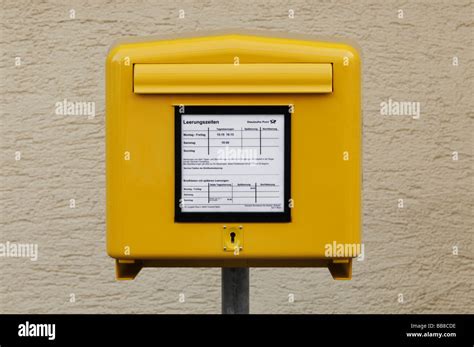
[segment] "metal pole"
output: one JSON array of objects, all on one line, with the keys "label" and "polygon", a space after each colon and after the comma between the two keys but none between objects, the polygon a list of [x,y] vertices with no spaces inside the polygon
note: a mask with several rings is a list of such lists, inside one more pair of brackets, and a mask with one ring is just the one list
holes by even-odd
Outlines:
[{"label": "metal pole", "polygon": [[222,268],[222,314],[249,314],[249,268]]}]

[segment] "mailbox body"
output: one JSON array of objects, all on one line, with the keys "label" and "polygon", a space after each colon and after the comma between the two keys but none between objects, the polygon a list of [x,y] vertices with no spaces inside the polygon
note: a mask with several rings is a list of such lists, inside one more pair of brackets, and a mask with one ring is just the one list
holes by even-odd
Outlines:
[{"label": "mailbox body", "polygon": [[[352,258],[359,254],[359,248],[351,255],[328,255],[328,248],[337,245],[361,245],[361,160],[360,61],[357,50],[347,44],[242,35],[222,35],[184,39],[122,43],[112,47],[106,62],[106,169],[107,252],[116,259],[117,279],[131,279],[144,266],[253,266],[328,267],[335,279],[351,278]],[[236,218],[193,221],[177,221],[177,180],[180,175],[175,151],[177,144],[176,119],[179,106],[192,107],[286,106],[290,109],[291,126],[286,124],[290,133],[287,156],[291,156],[287,174],[290,198],[289,220],[275,222],[270,218],[255,221]],[[231,253],[226,247],[230,230],[237,231],[239,250]]]}]

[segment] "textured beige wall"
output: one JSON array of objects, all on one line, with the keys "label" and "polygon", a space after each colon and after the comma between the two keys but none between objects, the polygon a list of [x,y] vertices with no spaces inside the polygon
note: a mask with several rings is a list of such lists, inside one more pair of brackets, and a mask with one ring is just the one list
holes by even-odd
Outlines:
[{"label": "textured beige wall", "polygon": [[[144,269],[134,282],[114,281],[114,262],[105,254],[104,95],[104,61],[108,48],[114,40],[127,36],[157,35],[231,28],[259,29],[351,38],[358,42],[363,52],[364,173],[363,207],[365,261],[355,262],[353,281],[334,282],[326,269],[251,269],[251,313],[474,313],[472,124],[473,112],[473,1],[260,1],[91,1],[87,3],[67,1],[46,2],[4,1],[0,2],[1,150],[0,242],[38,243],[39,259],[35,262],[22,258],[0,258],[0,313],[220,313],[220,269]],[[380,103],[388,99],[421,102],[421,119],[380,115]],[[55,115],[54,105],[65,98],[72,101],[95,101],[97,117]],[[185,19],[178,19],[178,9],[185,9]],[[76,10],[76,19],[69,19],[70,8]],[[452,66],[453,55],[459,57],[459,66]],[[76,209],[69,208],[70,198],[76,199]],[[288,18],[288,9],[295,10],[295,19]],[[452,161],[453,151],[459,152],[459,161]],[[404,199],[405,208],[397,208],[399,198]],[[179,293],[185,293],[185,303],[179,303]],[[15,66],[15,57],[21,57],[22,66]],[[294,294],[295,303],[288,303],[288,294]],[[15,161],[15,151],[21,151],[21,160]],[[404,19],[398,19],[398,9],[403,9]],[[75,294],[76,303],[69,303],[71,293]],[[453,246],[458,246],[459,254],[453,255]],[[398,303],[398,294],[403,294],[404,302]]]}]

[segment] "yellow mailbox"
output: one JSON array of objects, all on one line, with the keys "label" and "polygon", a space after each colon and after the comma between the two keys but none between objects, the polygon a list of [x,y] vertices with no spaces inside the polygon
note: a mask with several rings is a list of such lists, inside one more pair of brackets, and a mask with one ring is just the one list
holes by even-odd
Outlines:
[{"label": "yellow mailbox", "polygon": [[357,51],[348,44],[246,35],[219,35],[215,36],[122,43],[114,46],[106,59],[106,91],[107,251],[116,261],[117,279],[133,279],[142,267],[194,266],[199,267],[328,267],[335,279],[351,279],[352,259],[360,254],[361,230],[361,127],[360,104],[360,59]]}]

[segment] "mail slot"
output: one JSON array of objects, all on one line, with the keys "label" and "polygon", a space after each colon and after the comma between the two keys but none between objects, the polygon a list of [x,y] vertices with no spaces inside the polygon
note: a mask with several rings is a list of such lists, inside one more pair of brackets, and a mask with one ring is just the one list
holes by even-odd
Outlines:
[{"label": "mail slot", "polygon": [[106,61],[106,202],[107,252],[116,261],[116,279],[134,279],[142,267],[327,267],[335,279],[350,279],[352,275],[352,260],[361,254],[361,132],[360,97],[360,59],[356,49],[345,43],[234,34],[175,39],[121,42],[112,47]]},{"label": "mail slot", "polygon": [[140,94],[202,94],[213,93],[217,94],[226,93],[230,94],[247,93],[328,93],[332,92],[332,68],[331,64],[227,64],[134,64],[134,92]]}]

